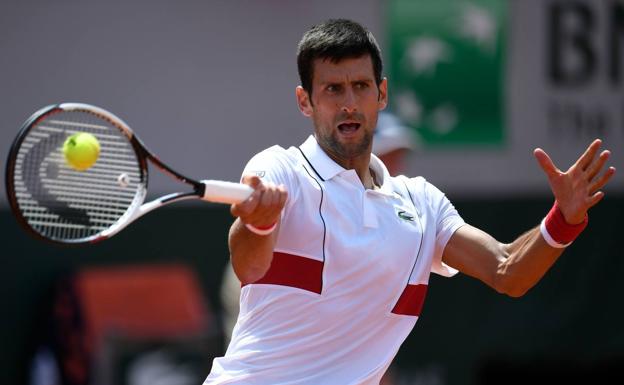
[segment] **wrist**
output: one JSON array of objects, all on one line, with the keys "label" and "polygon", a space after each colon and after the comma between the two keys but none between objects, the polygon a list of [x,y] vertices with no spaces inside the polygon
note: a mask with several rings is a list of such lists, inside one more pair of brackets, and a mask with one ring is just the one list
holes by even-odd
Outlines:
[{"label": "wrist", "polygon": [[250,231],[255,234],[263,236],[269,235],[270,234],[276,229],[277,225],[277,221],[275,221],[275,222],[268,226],[255,226],[251,224],[245,223],[245,227]]},{"label": "wrist", "polygon": [[544,239],[551,247],[560,248],[564,248],[570,245],[580,234],[584,230],[588,223],[588,216],[586,213],[583,222],[576,224],[571,224],[567,222],[556,201],[550,211],[540,224],[540,231]]}]

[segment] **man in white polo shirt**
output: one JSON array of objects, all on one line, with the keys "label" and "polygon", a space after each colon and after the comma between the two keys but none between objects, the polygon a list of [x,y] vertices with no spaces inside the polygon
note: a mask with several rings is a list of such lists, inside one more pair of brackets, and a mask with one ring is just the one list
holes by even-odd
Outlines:
[{"label": "man in white polo shirt", "polygon": [[236,218],[229,235],[232,265],[242,284],[240,313],[225,357],[216,358],[205,384],[378,384],[399,348],[416,323],[425,299],[430,272],[450,277],[459,270],[510,296],[521,296],[540,279],[587,223],[587,210],[602,198],[600,190],[616,171],[612,168],[602,171],[610,152],[599,152],[601,142],[596,140],[566,173],[557,169],[544,151],[537,149],[534,154],[547,176],[557,203],[541,224],[505,245],[479,230],[465,223],[442,192],[422,178],[391,177],[383,163],[370,152],[378,114],[387,104],[387,80],[382,77],[381,54],[373,36],[359,24],[346,20],[331,20],[311,28],[300,41],[297,60],[302,84],[295,90],[300,111],[312,120],[315,132],[301,146],[284,149],[276,145],[255,155],[245,167],[242,180],[256,190],[249,199],[230,208]]}]

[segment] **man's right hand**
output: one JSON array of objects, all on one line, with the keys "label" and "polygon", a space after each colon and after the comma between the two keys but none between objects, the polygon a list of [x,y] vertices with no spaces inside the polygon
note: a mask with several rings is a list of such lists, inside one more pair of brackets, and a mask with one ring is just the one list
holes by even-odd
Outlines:
[{"label": "man's right hand", "polygon": [[244,175],[241,182],[248,185],[255,190],[250,197],[242,202],[232,205],[230,210],[233,216],[238,217],[244,223],[259,228],[267,228],[278,222],[283,208],[285,204],[288,194],[285,186],[281,185],[278,186],[270,182],[265,184],[257,175]]},{"label": "man's right hand", "polygon": [[242,182],[252,187],[254,191],[250,197],[244,201],[231,206],[231,214],[238,218],[231,227],[229,235],[229,243],[232,265],[237,276],[243,284],[252,283],[263,277],[270,267],[273,255],[273,250],[277,237],[275,232],[262,235],[250,230],[246,225],[252,226],[259,230],[266,229],[271,229],[273,225],[278,223],[288,195],[284,186],[271,183],[264,184],[257,175],[247,175],[243,177]]}]

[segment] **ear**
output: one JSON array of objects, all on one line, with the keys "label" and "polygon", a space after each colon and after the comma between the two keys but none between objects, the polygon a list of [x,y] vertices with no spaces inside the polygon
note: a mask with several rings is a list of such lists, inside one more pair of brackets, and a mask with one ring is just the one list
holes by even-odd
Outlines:
[{"label": "ear", "polygon": [[299,108],[303,115],[307,117],[311,117],[313,110],[312,104],[310,100],[310,97],[307,91],[301,86],[296,86],[296,93],[297,103]]},{"label": "ear", "polygon": [[378,107],[378,110],[382,110],[386,108],[388,101],[388,87],[387,78],[384,77],[379,85]]}]

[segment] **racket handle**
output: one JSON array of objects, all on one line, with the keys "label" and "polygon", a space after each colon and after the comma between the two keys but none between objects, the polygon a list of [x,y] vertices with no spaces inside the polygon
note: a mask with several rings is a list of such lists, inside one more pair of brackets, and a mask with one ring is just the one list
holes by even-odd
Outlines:
[{"label": "racket handle", "polygon": [[204,193],[201,199],[212,202],[230,204],[239,203],[247,199],[254,191],[250,186],[244,184],[215,180],[202,180],[201,182],[204,186]]}]

